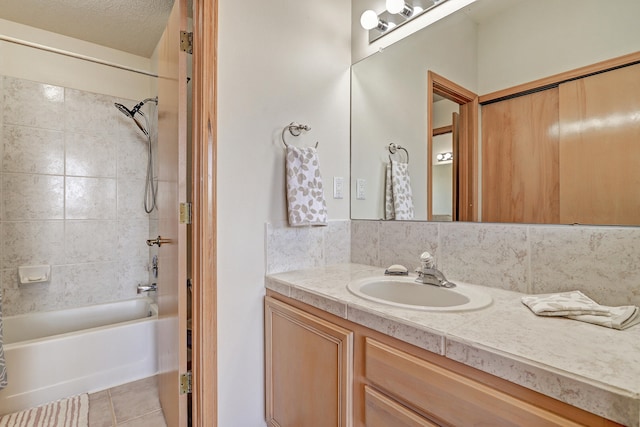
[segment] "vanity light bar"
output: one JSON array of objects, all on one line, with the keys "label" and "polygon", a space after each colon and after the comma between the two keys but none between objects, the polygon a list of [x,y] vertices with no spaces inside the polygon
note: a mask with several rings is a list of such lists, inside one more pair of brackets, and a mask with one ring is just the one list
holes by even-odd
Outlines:
[{"label": "vanity light bar", "polygon": [[361,26],[369,32],[369,44],[387,34],[405,23],[439,5],[444,3],[449,0],[386,0],[386,7],[387,9],[379,14],[372,10],[366,10],[361,16]]}]

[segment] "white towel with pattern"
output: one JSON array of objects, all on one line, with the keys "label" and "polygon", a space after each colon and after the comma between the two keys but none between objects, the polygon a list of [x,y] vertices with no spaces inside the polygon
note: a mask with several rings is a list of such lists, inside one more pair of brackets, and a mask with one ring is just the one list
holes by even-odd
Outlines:
[{"label": "white towel with pattern", "polygon": [[392,178],[391,163],[387,163],[385,172],[385,220],[391,220],[395,219],[395,214],[393,200],[393,193]]},{"label": "white towel with pattern", "polygon": [[410,220],[414,219],[414,211],[411,186],[408,168],[408,163],[392,160],[387,166],[387,175],[385,193],[385,219]]},{"label": "white towel with pattern", "polygon": [[314,147],[301,148],[292,146],[288,146],[286,150],[286,181],[288,218],[290,226],[321,225],[327,225],[328,218],[317,152]]},{"label": "white towel with pattern", "polygon": [[625,329],[634,325],[640,323],[640,309],[635,306],[622,306],[616,307],[604,306],[597,303],[580,291],[570,291],[561,293],[526,296],[522,298],[522,303],[526,305],[531,311],[540,316],[551,316],[564,317],[615,329]]}]

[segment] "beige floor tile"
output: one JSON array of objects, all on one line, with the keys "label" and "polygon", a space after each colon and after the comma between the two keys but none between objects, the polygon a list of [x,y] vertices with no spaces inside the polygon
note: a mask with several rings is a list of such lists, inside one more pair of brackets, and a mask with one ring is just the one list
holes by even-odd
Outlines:
[{"label": "beige floor tile", "polygon": [[166,423],[161,409],[152,413],[133,419],[121,424],[118,424],[118,427],[122,426],[123,427],[166,427]]},{"label": "beige floor tile", "polygon": [[114,426],[115,421],[113,418],[113,413],[109,395],[107,391],[103,391],[95,393],[89,395],[89,427],[110,427]]},{"label": "beige floor tile", "polygon": [[149,413],[160,410],[156,378],[152,377],[146,379],[140,380],[110,389],[111,398],[116,419],[118,424]]}]

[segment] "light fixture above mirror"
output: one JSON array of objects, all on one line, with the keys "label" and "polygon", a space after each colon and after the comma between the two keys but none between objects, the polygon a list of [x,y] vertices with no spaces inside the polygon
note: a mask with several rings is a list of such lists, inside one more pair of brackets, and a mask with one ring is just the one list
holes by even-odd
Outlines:
[{"label": "light fixture above mirror", "polygon": [[370,43],[389,33],[407,22],[443,3],[449,0],[386,0],[386,9],[380,13],[370,9],[362,13],[360,21],[362,27],[369,32],[369,43]]}]

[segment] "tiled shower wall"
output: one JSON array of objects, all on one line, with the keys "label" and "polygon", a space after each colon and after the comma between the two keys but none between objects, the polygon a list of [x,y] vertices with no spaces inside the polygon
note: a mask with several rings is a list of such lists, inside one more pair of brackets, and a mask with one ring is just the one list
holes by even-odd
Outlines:
[{"label": "tiled shower wall", "polygon": [[602,305],[640,305],[640,228],[632,227],[495,224],[469,223],[438,223],[434,222],[345,220],[329,222],[329,227],[314,227],[292,228],[282,224],[278,226],[267,224],[266,235],[267,261],[267,274],[345,262],[352,262],[385,268],[393,264],[402,264],[413,271],[419,264],[419,256],[425,250],[434,255],[438,266],[450,279],[525,293],[547,293],[580,289]]},{"label": "tiled shower wall", "polygon": [[[146,169],[146,138],[129,119],[115,109],[114,101],[131,107],[136,101],[8,77],[0,77],[0,285],[3,293],[2,308],[5,315],[11,315],[112,301],[135,297],[137,283],[149,281],[147,268],[149,252],[145,242],[149,232],[149,218],[142,206]],[[51,264],[51,282],[23,285],[18,284],[18,266]]]}]

